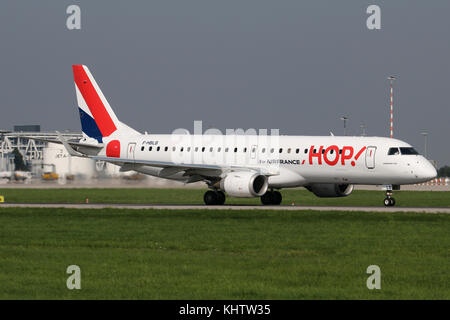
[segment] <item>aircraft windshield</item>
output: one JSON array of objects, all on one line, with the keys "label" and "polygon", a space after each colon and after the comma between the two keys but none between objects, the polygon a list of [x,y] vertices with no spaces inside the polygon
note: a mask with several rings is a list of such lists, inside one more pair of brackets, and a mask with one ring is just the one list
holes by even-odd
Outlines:
[{"label": "aircraft windshield", "polygon": [[401,148],[395,147],[390,147],[388,151],[388,155],[417,155],[419,154],[414,148],[410,147],[399,147]]},{"label": "aircraft windshield", "polygon": [[414,148],[410,147],[400,147],[401,154],[404,155],[417,155],[419,154]]},{"label": "aircraft windshield", "polygon": [[399,155],[400,153],[399,148],[395,147],[391,148],[390,148],[388,152],[388,155]]}]

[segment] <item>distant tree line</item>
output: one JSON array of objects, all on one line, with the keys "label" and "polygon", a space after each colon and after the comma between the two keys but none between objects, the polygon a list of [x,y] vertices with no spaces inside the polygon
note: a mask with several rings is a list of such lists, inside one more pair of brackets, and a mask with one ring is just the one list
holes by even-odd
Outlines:
[{"label": "distant tree line", "polygon": [[29,171],[29,169],[26,165],[20,152],[16,147],[12,152],[14,156],[14,160],[15,170],[18,171]]},{"label": "distant tree line", "polygon": [[445,166],[438,169],[438,177],[450,177],[450,166]]}]

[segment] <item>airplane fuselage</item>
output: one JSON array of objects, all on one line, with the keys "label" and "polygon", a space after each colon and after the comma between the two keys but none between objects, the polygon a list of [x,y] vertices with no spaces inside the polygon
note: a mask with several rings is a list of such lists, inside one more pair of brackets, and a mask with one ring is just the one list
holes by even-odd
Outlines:
[{"label": "airplane fuselage", "polygon": [[[144,160],[186,164],[227,166],[231,168],[260,168],[272,173],[269,177],[269,186],[277,188],[295,187],[318,183],[355,184],[390,185],[413,184],[427,181],[434,177],[436,171],[429,161],[419,154],[402,154],[400,150],[404,149],[408,151],[414,150],[410,145],[400,140],[381,137],[315,136],[279,136],[275,139],[250,136],[163,135],[136,135],[118,140],[113,138],[104,140],[106,146],[100,155],[130,160]],[[128,166],[128,170],[133,170],[147,174],[182,181],[188,180],[183,172],[165,171],[161,168],[136,163],[134,166]],[[119,143],[121,152],[107,153],[109,143]],[[398,148],[398,154],[388,154],[392,148]]]}]

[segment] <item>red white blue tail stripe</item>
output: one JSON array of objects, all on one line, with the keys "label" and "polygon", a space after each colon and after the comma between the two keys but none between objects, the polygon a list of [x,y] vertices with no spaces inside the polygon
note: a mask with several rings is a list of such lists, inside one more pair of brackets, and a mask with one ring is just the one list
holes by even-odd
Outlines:
[{"label": "red white blue tail stripe", "polygon": [[103,137],[107,137],[116,131],[119,125],[119,122],[117,118],[89,70],[85,65],[74,65],[73,70],[76,92],[82,129],[84,134],[101,142]]}]

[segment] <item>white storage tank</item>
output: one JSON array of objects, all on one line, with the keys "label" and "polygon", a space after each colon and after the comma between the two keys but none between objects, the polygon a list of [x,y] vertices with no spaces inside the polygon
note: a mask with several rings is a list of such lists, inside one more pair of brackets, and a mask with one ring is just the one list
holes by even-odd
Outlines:
[{"label": "white storage tank", "polygon": [[68,154],[63,145],[53,143],[49,143],[43,150],[43,172],[53,172],[58,174],[60,178],[66,178],[73,177],[76,179],[91,179],[95,174],[95,163],[92,159],[77,157],[73,157]]}]

